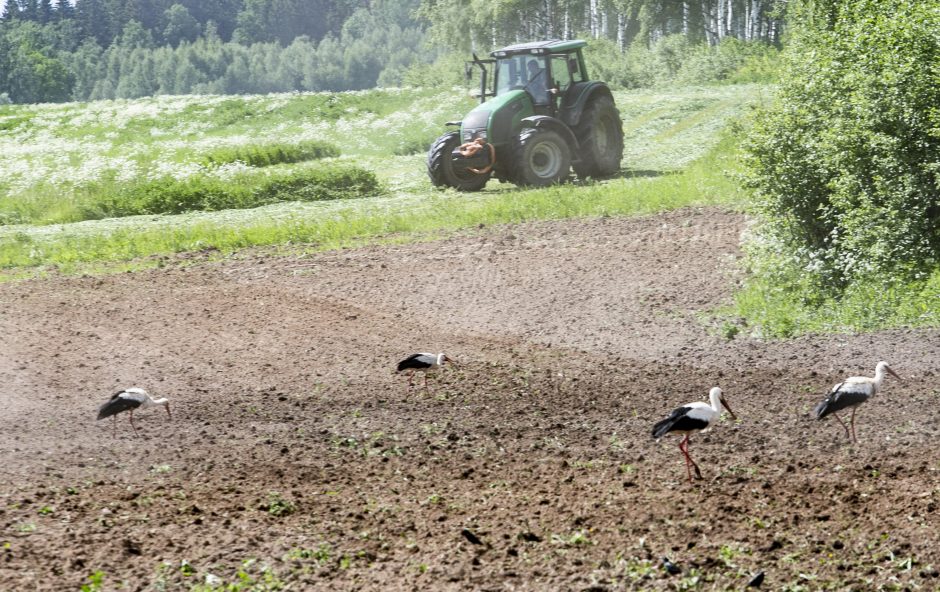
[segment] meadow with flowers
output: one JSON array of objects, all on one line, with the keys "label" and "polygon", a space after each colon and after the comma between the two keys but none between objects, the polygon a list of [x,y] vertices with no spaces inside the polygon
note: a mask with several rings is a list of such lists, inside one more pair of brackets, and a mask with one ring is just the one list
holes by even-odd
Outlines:
[{"label": "meadow with flowers", "polygon": [[[511,185],[494,184],[480,195],[466,196],[432,190],[425,173],[424,155],[432,140],[444,131],[444,122],[458,119],[475,104],[464,89],[431,90],[393,89],[338,93],[293,93],[251,96],[174,96],[52,105],[11,105],[0,108],[0,179],[0,237],[10,238],[0,248],[0,267],[14,269],[129,261],[142,257],[210,248],[225,251],[245,246],[293,242],[332,243],[409,230],[470,226],[480,222],[569,215],[567,200],[584,214],[616,211],[617,207],[636,208],[645,198],[620,206],[613,202],[637,190],[653,196],[661,184],[678,181],[675,174],[719,145],[723,125],[767,93],[760,85],[721,88],[622,92],[617,95],[627,134],[624,178],[599,187],[588,185],[522,192]],[[681,205],[701,195],[663,196],[647,207]],[[288,152],[305,146],[311,157],[289,158]],[[712,171],[706,184],[724,182],[719,171]]]}]

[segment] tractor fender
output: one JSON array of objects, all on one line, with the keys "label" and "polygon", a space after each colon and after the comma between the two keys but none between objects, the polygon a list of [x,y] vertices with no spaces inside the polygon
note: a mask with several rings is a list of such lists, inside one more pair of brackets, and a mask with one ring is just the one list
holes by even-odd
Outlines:
[{"label": "tractor fender", "polygon": [[554,117],[543,115],[534,115],[522,119],[521,123],[523,127],[543,128],[552,130],[559,134],[568,143],[573,155],[576,155],[579,149],[579,143],[573,131],[562,121]]},{"label": "tractor fender", "polygon": [[580,122],[581,117],[586,106],[597,96],[609,96],[613,101],[613,95],[606,83],[597,81],[582,83],[577,83],[568,91],[569,95],[572,99],[561,111],[560,115],[563,122],[568,126],[573,128],[577,126]]}]

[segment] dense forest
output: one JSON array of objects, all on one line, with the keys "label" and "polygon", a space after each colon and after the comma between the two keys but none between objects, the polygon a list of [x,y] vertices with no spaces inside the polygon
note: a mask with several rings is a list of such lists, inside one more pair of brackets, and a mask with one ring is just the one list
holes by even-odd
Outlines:
[{"label": "dense forest", "polygon": [[0,101],[21,103],[139,97],[160,94],[281,92],[285,91],[352,90],[384,86],[458,81],[458,62],[471,51],[484,52],[506,43],[541,38],[590,37],[606,68],[599,71],[616,86],[645,86],[681,72],[684,60],[709,70],[710,77],[720,79],[731,70],[724,61],[759,59],[766,48],[779,44],[784,20],[785,0],[197,0],[7,0],[0,17]]}]

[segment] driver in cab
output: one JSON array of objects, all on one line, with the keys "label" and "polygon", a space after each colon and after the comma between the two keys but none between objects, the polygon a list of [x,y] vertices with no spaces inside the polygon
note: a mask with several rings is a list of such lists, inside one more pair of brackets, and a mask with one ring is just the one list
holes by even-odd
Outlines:
[{"label": "driver in cab", "polygon": [[548,105],[550,102],[549,92],[545,70],[535,58],[527,62],[528,79],[525,88],[531,94],[536,105]]}]

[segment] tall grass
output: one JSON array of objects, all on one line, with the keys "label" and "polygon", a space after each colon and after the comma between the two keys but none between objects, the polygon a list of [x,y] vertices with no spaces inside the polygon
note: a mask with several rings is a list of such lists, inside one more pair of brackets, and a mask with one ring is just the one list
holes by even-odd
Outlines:
[{"label": "tall grass", "polygon": [[734,323],[725,325],[725,333],[740,333],[761,338],[787,338],[805,334],[848,333],[903,327],[940,327],[940,267],[924,277],[912,280],[889,280],[851,283],[839,297],[821,295],[806,276],[793,269],[778,270],[775,274],[752,275],[735,297],[734,305],[724,315],[735,319]]}]

